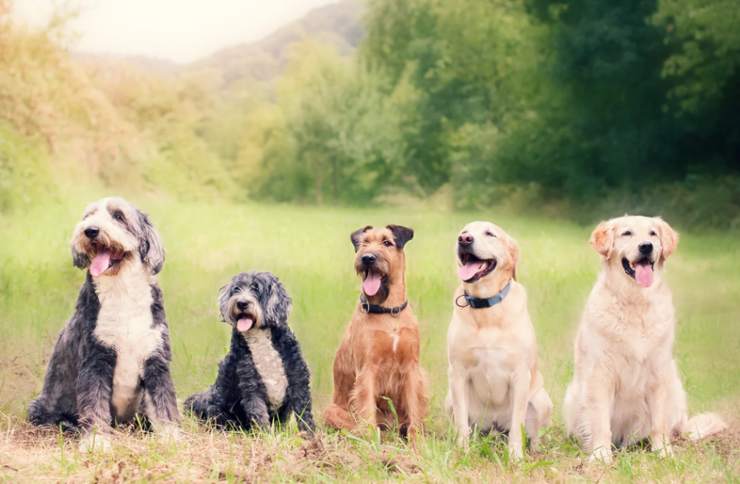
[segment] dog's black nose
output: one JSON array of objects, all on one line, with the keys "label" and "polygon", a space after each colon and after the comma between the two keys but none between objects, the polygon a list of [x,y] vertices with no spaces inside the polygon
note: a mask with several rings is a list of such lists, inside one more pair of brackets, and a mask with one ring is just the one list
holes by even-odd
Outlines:
[{"label": "dog's black nose", "polygon": [[651,243],[640,243],[638,247],[640,254],[646,255],[650,254],[653,250],[653,244]]},{"label": "dog's black nose", "polygon": [[464,233],[460,235],[459,234],[458,241],[459,245],[464,246],[468,246],[472,244],[474,240],[473,236],[468,233]]},{"label": "dog's black nose", "polygon": [[372,265],[376,262],[377,258],[374,254],[364,254],[361,258],[363,265],[368,266]]},{"label": "dog's black nose", "polygon": [[95,227],[89,227],[83,231],[86,237],[90,239],[94,239],[98,235],[100,231],[99,228]]},{"label": "dog's black nose", "polygon": [[238,301],[236,304],[237,308],[242,311],[246,310],[248,306],[248,303],[243,301]]}]

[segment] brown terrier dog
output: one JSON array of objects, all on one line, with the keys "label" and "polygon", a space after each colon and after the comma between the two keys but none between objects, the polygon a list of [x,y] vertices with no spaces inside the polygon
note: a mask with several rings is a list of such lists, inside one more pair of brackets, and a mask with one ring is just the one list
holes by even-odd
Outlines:
[{"label": "brown terrier dog", "polygon": [[405,290],[405,259],[403,247],[413,236],[413,230],[402,226],[390,225],[384,228],[365,227],[352,233],[351,238],[356,252],[355,270],[363,279],[361,296],[348,328],[336,354],[333,367],[334,385],[333,401],[324,414],[327,424],[338,429],[354,429],[361,423],[373,427],[390,428],[397,422],[401,434],[413,440],[420,427],[427,410],[428,400],[426,378],[419,364],[419,334],[417,321],[407,302]]}]

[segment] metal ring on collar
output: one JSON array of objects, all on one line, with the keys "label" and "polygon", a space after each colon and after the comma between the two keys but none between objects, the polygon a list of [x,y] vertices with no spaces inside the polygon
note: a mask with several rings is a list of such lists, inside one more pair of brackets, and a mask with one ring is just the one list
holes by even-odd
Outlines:
[{"label": "metal ring on collar", "polygon": [[[464,308],[470,306],[469,302],[468,302],[466,297],[465,294],[460,294],[455,300],[455,305],[461,308]],[[459,302],[460,298],[462,298],[465,300],[465,304],[460,304]]]}]

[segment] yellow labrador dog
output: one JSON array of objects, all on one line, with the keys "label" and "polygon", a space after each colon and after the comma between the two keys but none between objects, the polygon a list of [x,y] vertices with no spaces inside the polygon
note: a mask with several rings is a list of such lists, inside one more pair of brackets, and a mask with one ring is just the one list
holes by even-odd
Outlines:
[{"label": "yellow labrador dog", "polygon": [[532,449],[536,448],[540,428],[548,425],[553,404],[543,386],[543,379],[537,367],[537,349],[535,333],[528,313],[526,290],[516,280],[516,270],[519,250],[515,241],[499,227],[489,222],[472,222],[464,227],[459,234],[456,246],[456,257],[461,284],[455,292],[454,311],[448,332],[448,375],[449,391],[446,404],[458,434],[458,444],[467,447],[471,425],[482,431],[496,430],[508,433],[510,456],[514,459],[522,458],[522,427],[525,427]]},{"label": "yellow labrador dog", "polygon": [[672,353],[676,323],[671,293],[661,276],[665,262],[677,247],[678,235],[663,219],[640,216],[626,216],[603,222],[593,231],[590,242],[602,258],[602,270],[586,304],[575,343],[575,373],[565,395],[564,413],[567,432],[579,438],[593,460],[612,461],[612,446],[629,445],[649,438],[652,449],[662,455],[671,455],[671,437],[682,433],[693,440],[724,430],[725,424],[715,414],[704,414],[688,419],[686,397]]}]

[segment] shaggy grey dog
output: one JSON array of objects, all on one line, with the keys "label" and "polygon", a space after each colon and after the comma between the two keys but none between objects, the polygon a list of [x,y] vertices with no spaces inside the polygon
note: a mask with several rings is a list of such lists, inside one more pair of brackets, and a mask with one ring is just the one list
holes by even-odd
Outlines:
[{"label": "shaggy grey dog", "polygon": [[313,431],[315,427],[311,410],[310,375],[296,339],[287,323],[291,301],[283,286],[275,276],[266,272],[251,272],[237,274],[219,293],[219,303],[222,320],[233,326],[230,351],[220,364],[216,381],[207,391],[190,396],[185,402],[184,408],[201,419],[211,421],[220,426],[248,429],[254,426],[265,428],[273,422],[285,423],[294,413],[300,430]]},{"label": "shaggy grey dog", "polygon": [[82,431],[81,450],[110,447],[109,435],[113,423],[131,422],[138,416],[149,427],[175,437],[179,418],[174,388],[169,371],[170,345],[161,292],[155,276],[164,264],[164,252],[158,235],[145,215],[121,198],[105,198],[89,206],[74,231],[72,242],[72,254],[74,265],[87,270],[86,278],[79,294],[74,314],[59,335],[49,363],[41,395],[30,404],[28,418],[33,424],[58,426]]}]

